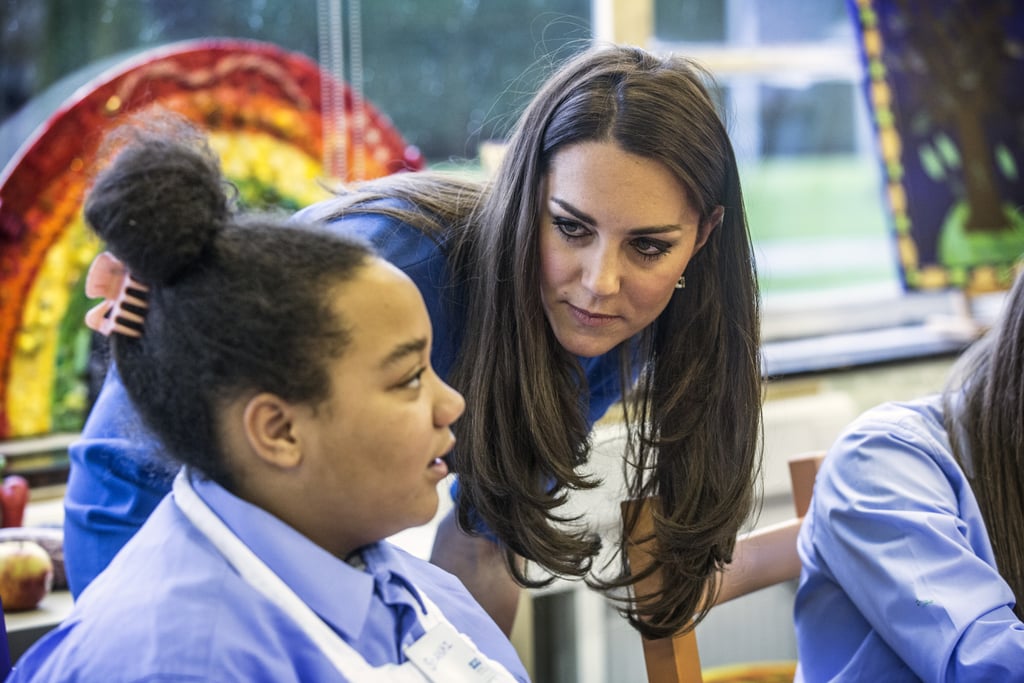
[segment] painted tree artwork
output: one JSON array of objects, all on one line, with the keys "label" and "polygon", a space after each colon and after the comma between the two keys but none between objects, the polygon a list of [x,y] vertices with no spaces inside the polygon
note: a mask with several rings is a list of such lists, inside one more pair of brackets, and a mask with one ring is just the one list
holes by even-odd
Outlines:
[{"label": "painted tree artwork", "polygon": [[898,244],[904,283],[908,289],[958,288],[977,293],[1008,288],[1024,252],[1024,83],[1024,3],[1014,0],[849,0],[857,26],[865,74],[865,89],[877,136],[890,215]]}]

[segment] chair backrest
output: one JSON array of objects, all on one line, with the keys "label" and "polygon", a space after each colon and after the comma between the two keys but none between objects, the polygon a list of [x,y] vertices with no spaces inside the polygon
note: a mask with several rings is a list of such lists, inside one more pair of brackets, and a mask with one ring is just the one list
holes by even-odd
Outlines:
[{"label": "chair backrest", "polygon": [[[716,605],[778,583],[799,577],[801,567],[796,544],[802,518],[808,509],[818,468],[824,457],[823,451],[796,455],[789,460],[790,476],[796,517],[738,536],[732,563],[722,572],[720,589],[715,601]],[[648,683],[704,683],[695,631],[691,630],[665,639],[642,639]],[[641,514],[632,538],[642,539],[650,536],[653,524],[650,514],[651,506],[658,504],[650,499],[642,501],[626,501],[623,505],[623,515],[632,505],[641,504]],[[649,561],[648,546],[643,543],[629,543],[628,550],[630,566],[640,571]],[[653,576],[637,584],[637,590],[647,592],[659,578]]]}]

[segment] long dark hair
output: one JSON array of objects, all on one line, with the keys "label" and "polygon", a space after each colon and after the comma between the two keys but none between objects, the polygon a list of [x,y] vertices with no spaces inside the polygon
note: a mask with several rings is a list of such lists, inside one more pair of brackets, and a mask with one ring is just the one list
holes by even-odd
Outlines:
[{"label": "long dark hair", "polygon": [[111,160],[97,178],[86,200],[85,213],[88,223],[115,256],[125,263],[133,277],[150,288],[142,338],[111,335],[112,354],[125,388],[147,427],[159,438],[173,460],[190,465],[232,491],[234,484],[219,443],[218,414],[223,403],[245,392],[268,391],[290,401],[316,403],[328,397],[330,385],[326,369],[327,360],[342,353],[349,339],[345,324],[332,310],[326,291],[352,277],[372,254],[367,245],[309,226],[297,225],[282,214],[240,214],[233,211],[231,190],[202,134],[185,120],[166,112],[136,118],[117,130],[106,140]]},{"label": "long dark hair", "polygon": [[[585,52],[570,60],[549,78],[520,118],[495,177],[485,187],[449,176],[426,173],[394,176],[372,182],[318,209],[319,217],[336,218],[350,211],[377,211],[393,215],[443,240],[455,284],[466,290],[466,322],[460,352],[448,381],[467,397],[467,412],[455,427],[459,441],[456,464],[460,476],[459,521],[463,529],[475,529],[477,517],[506,545],[509,570],[522,585],[537,586],[551,579],[531,577],[515,557],[531,560],[556,576],[589,577],[591,584],[624,601],[623,612],[643,634],[662,636],[689,628],[703,617],[719,571],[731,558],[735,536],[751,512],[760,468],[760,368],[758,292],[737,167],[730,141],[708,90],[709,75],[687,59],[655,56],[635,47],[609,47]],[[580,471],[589,454],[585,377],[577,359],[560,346],[547,323],[540,301],[538,235],[541,185],[553,155],[566,146],[589,141],[613,141],[631,153],[658,160],[674,173],[705,221],[719,205],[725,207],[724,219],[686,269],[687,284],[648,330],[621,346],[621,379],[629,441],[625,467],[630,497],[660,496],[663,511],[653,523],[658,550],[646,572],[634,576],[624,554],[615,576],[599,576],[592,565],[602,543],[580,520],[567,518],[560,508],[571,492],[597,485]],[[657,595],[627,596],[620,591],[652,572],[662,572],[662,588]],[[373,201],[388,197],[406,199],[402,206],[374,206]],[[624,538],[635,528],[636,518],[626,519]]]},{"label": "long dark hair", "polygon": [[1024,277],[1019,276],[1007,298],[999,324],[967,350],[955,366],[944,394],[944,419],[955,457],[967,473],[982,514],[1000,574],[1007,582],[1016,597],[1015,614],[1024,621]]}]

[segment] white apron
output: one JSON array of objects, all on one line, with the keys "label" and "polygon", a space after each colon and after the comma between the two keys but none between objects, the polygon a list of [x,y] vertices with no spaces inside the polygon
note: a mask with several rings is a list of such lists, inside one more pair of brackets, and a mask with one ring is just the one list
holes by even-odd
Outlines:
[{"label": "white apron", "polygon": [[417,610],[419,622],[426,632],[419,640],[403,649],[410,661],[376,667],[370,664],[335,632],[307,605],[214,514],[191,486],[187,468],[183,468],[173,482],[174,500],[184,515],[210,541],[241,576],[266,598],[290,616],[301,629],[319,648],[341,674],[354,683],[460,683],[515,683],[515,679],[501,664],[486,657],[467,636],[458,632],[444,616],[440,609],[422,593],[417,592],[426,610]]}]

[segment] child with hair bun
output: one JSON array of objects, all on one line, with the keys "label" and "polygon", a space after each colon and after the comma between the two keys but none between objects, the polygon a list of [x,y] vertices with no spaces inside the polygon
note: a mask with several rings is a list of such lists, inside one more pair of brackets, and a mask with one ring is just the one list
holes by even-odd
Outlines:
[{"label": "child with hair bun", "polygon": [[102,573],[79,595],[71,615],[19,659],[9,681],[89,680],[94,681],[212,680],[217,681],[525,681],[527,674],[508,640],[455,577],[383,541],[395,532],[430,521],[438,507],[437,486],[449,471],[445,458],[455,444],[451,427],[464,411],[464,398],[436,375],[430,364],[432,329],[423,300],[413,281],[361,242],[303,222],[271,215],[235,213],[215,156],[197,131],[184,121],[166,116],[117,131],[114,162],[100,174],[86,202],[86,219],[109,249],[90,269],[88,292],[106,298],[88,317],[91,326],[108,335],[119,384],[149,432],[138,438],[158,450],[177,471],[171,491]]}]

